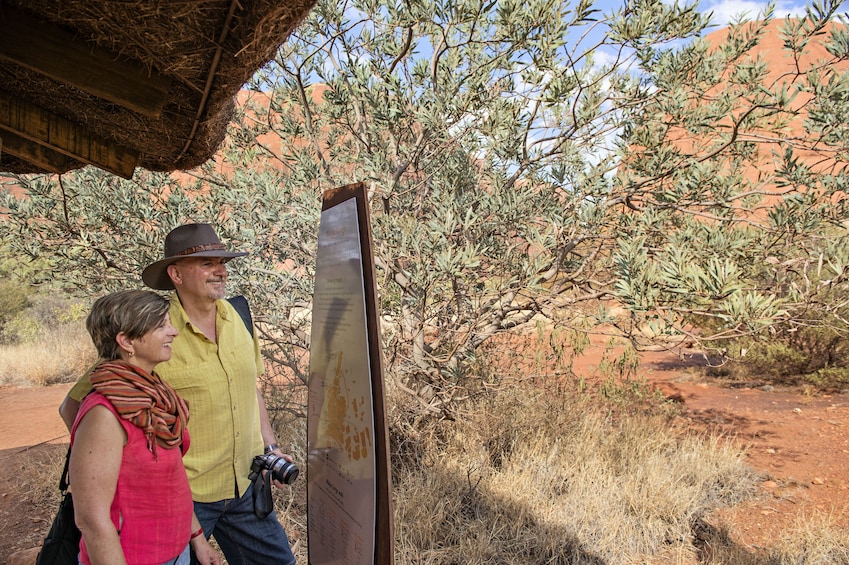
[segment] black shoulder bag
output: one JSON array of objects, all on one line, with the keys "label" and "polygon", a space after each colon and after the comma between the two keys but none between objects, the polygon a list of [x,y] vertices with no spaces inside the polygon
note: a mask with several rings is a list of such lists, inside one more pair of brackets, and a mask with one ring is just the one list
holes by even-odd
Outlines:
[{"label": "black shoulder bag", "polygon": [[62,475],[59,482],[59,487],[62,497],[58,512],[46,537],[36,560],[36,565],[78,565],[79,544],[81,539],[81,533],[75,522],[72,495],[68,488],[68,470],[70,451],[69,446]]},{"label": "black shoulder bag", "polygon": [[253,329],[252,318],[249,305],[245,297],[241,295],[237,295],[226,299],[231,304],[242,319],[249,333],[253,336]]},{"label": "black shoulder bag", "polygon": [[[250,477],[248,478],[252,480],[253,488],[252,494],[254,506],[254,511],[257,517],[264,520],[273,510],[273,499],[271,489],[271,472],[260,472],[261,467],[254,468],[257,464],[256,460],[252,465]],[[245,297],[241,295],[237,295],[227,299],[241,317],[249,333],[253,336],[253,330],[252,317],[248,303]]]}]

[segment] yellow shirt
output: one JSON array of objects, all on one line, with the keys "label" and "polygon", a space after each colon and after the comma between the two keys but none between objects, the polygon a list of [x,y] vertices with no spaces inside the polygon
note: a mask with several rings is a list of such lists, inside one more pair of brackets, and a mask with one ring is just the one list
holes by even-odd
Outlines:
[{"label": "yellow shirt", "polygon": [[[216,326],[218,344],[214,343],[190,322],[175,293],[171,297],[169,314],[172,324],[179,332],[172,345],[172,359],[156,366],[156,372],[188,402],[190,416],[188,426],[192,442],[183,460],[195,502],[213,502],[234,497],[234,491],[238,488],[238,496],[243,495],[250,483],[248,476],[253,456],[263,453],[256,388],[257,376],[263,372],[258,340],[247,332],[239,315],[226,300],[218,300]],[[69,392],[70,397],[80,401],[91,387],[87,374]]]}]

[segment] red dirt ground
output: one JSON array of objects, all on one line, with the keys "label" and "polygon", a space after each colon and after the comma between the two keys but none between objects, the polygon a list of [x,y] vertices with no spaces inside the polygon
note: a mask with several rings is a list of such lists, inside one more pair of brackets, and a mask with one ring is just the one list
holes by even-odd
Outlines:
[{"label": "red dirt ground", "polygon": [[[656,352],[644,354],[640,372],[668,397],[680,403],[683,422],[696,428],[723,432],[747,448],[747,462],[763,475],[762,496],[741,506],[722,511],[718,517],[729,525],[734,544],[753,549],[772,545],[798,518],[809,515],[815,510],[833,514],[841,526],[849,528],[849,394],[811,396],[794,389],[763,390],[760,383],[730,386],[693,370],[699,358],[691,353]],[[32,509],[27,509],[19,492],[20,477],[37,471],[34,467],[63,457],[68,438],[56,408],[71,385],[57,385],[43,388],[0,387],[0,551],[0,564],[16,551],[39,545],[52,517],[36,515]],[[593,371],[593,357],[592,353],[583,357],[579,371]]]},{"label": "red dirt ground", "polygon": [[841,526],[849,529],[849,393],[811,396],[798,389],[779,388],[763,390],[764,383],[751,383],[747,386],[724,386],[716,381],[676,367],[676,363],[664,360],[646,364],[647,376],[667,397],[683,402],[683,416],[699,428],[722,432],[738,441],[746,449],[748,465],[763,474],[762,491],[770,496],[729,512],[726,518],[738,526],[734,531],[735,540],[743,545],[766,546],[779,537],[800,516],[808,515],[814,509],[833,514]]},{"label": "red dirt ground", "polygon": [[746,462],[761,475],[760,496],[747,503],[720,512],[711,521],[717,527],[722,520],[729,525],[733,542],[740,547],[753,550],[774,545],[796,521],[817,512],[832,516],[840,529],[849,528],[849,393],[809,395],[799,388],[768,386],[767,382],[731,383],[706,376],[704,371],[695,369],[704,363],[702,356],[686,350],[682,352],[650,352],[642,355],[639,372],[668,398],[680,404],[682,422],[694,429],[722,433],[746,449]]}]

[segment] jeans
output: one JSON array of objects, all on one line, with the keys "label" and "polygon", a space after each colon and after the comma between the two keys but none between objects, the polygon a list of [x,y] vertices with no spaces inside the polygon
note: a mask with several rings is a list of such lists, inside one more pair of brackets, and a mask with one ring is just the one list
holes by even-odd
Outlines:
[{"label": "jeans", "polygon": [[[167,561],[161,565],[189,565],[190,561],[190,547],[188,543],[184,550],[174,559]],[[80,561],[78,556],[78,563],[82,565]]]},{"label": "jeans", "polygon": [[[207,538],[214,537],[226,558],[229,565],[295,565],[296,561],[292,552],[284,529],[278,521],[275,511],[262,520],[254,514],[252,494],[252,484],[240,499],[233,498],[211,503],[194,503],[194,510]],[[192,564],[197,565],[197,560],[192,553]]]},{"label": "jeans", "polygon": [[181,554],[174,559],[168,561],[161,565],[189,565],[190,561],[190,547],[188,543],[185,548]]}]

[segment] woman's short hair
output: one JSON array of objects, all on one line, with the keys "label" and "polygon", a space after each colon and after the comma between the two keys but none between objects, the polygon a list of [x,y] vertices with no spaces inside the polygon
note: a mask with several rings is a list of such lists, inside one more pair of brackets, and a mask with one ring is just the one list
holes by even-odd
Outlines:
[{"label": "woman's short hair", "polygon": [[117,335],[122,332],[130,339],[140,338],[157,327],[169,310],[169,301],[155,292],[144,290],[123,290],[104,296],[96,300],[86,320],[86,326],[99,355],[103,360],[115,360],[120,358],[120,349],[116,340]]}]

